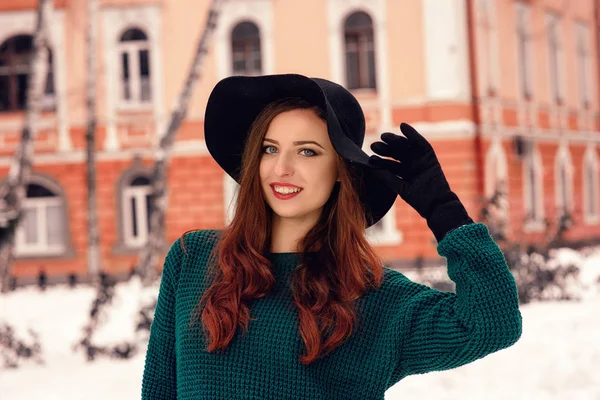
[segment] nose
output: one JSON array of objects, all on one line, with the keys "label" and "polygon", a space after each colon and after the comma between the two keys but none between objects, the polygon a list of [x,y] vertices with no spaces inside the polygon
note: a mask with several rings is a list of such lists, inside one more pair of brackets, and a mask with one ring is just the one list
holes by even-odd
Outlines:
[{"label": "nose", "polygon": [[294,170],[294,155],[286,153],[281,153],[281,155],[277,157],[274,170],[275,174],[279,176],[285,176],[292,175]]}]

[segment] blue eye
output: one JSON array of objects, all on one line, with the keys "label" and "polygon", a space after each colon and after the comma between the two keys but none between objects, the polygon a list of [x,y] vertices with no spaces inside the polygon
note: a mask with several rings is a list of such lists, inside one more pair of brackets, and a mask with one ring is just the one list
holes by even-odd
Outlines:
[{"label": "blue eye", "polygon": [[312,153],[313,154],[309,157],[316,156],[317,154],[319,153],[317,153],[311,149],[303,149],[300,151],[307,151]]},{"label": "blue eye", "polygon": [[[313,157],[319,154],[315,151],[311,149],[305,148],[304,148],[300,150],[303,151],[307,151],[311,153],[312,154],[307,157]],[[262,147],[262,152],[265,153],[265,150],[272,147],[274,148],[274,146],[269,145]],[[266,152],[266,154],[272,154],[274,153]]]}]

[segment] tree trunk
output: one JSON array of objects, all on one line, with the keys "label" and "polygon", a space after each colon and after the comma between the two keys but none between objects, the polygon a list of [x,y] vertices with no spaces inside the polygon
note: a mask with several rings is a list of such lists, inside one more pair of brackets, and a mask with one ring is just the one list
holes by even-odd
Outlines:
[{"label": "tree trunk", "polygon": [[27,85],[27,100],[24,124],[22,129],[20,142],[10,166],[7,184],[0,194],[0,292],[7,292],[9,288],[13,255],[13,248],[16,228],[22,217],[22,205],[26,195],[26,189],[31,172],[35,138],[39,129],[39,120],[42,109],[44,92],[47,78],[48,66],[48,40],[51,15],[53,7],[53,0],[39,0],[37,24],[33,40],[33,52],[30,64],[30,73]]},{"label": "tree trunk", "polygon": [[95,134],[97,121],[96,106],[96,81],[97,61],[96,54],[97,20],[98,0],[88,0],[87,6],[88,22],[86,35],[87,47],[87,120],[86,139],[87,155],[86,159],[87,175],[87,211],[88,249],[87,262],[88,272],[92,277],[93,282],[97,283],[101,269],[100,262],[100,238],[98,226],[96,186],[96,179]]},{"label": "tree trunk", "polygon": [[204,58],[208,51],[208,45],[211,37],[216,27],[218,17],[224,0],[212,0],[210,5],[207,19],[199,40],[196,53],[177,105],[172,114],[166,131],[161,137],[160,144],[156,154],[156,161],[153,169],[150,220],[150,229],[148,241],[141,253],[140,258],[139,271],[145,284],[152,282],[157,275],[156,265],[160,254],[164,249],[165,216],[167,207],[166,176],[168,159],[175,137],[176,133],[187,113],[188,104],[194,90],[202,72]]}]

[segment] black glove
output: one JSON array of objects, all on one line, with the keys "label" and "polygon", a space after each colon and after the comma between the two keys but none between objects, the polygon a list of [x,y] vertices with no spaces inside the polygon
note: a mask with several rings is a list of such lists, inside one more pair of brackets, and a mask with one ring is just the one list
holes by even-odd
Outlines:
[{"label": "black glove", "polygon": [[372,154],[369,163],[382,169],[373,169],[373,174],[381,179],[424,218],[439,243],[448,232],[465,224],[474,223],[456,194],[451,190],[434,151],[429,142],[412,127],[403,122],[399,127],[406,138],[387,131],[381,135],[382,142],[375,142],[371,144],[371,149],[376,153],[396,160],[387,160]]}]

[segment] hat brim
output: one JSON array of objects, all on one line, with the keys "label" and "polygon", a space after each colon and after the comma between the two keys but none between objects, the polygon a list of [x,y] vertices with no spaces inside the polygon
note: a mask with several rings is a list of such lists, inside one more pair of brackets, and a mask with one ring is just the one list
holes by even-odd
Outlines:
[{"label": "hat brim", "polygon": [[[286,97],[299,97],[320,108],[327,117],[328,129],[332,145],[338,154],[360,169],[364,175],[361,201],[368,204],[371,211],[372,225],[381,219],[393,205],[397,194],[372,175],[371,171],[376,168],[368,163],[368,155],[362,151],[362,136],[359,145],[345,135],[332,135],[331,132],[341,132],[342,127],[317,81],[328,82],[323,80],[314,80],[305,76],[296,74],[280,74],[276,75],[250,76],[232,76],[219,81],[213,89],[207,102],[204,124],[205,138],[208,151],[215,160],[236,182],[240,183],[240,167],[247,136],[252,123],[264,108],[273,101]],[[356,107],[356,113],[363,114],[359,104],[354,99],[355,104],[345,104],[344,107]]]}]

